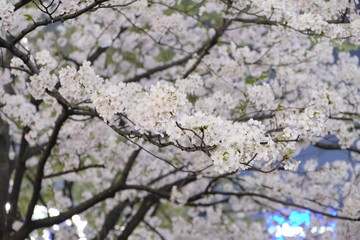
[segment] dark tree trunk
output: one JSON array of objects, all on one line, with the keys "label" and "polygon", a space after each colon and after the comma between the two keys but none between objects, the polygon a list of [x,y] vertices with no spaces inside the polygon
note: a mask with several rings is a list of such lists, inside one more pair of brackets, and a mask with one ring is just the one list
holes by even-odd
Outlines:
[{"label": "dark tree trunk", "polygon": [[9,127],[7,123],[0,119],[0,239],[2,239],[4,235],[6,218],[6,211],[5,206],[8,200],[9,181],[10,175],[10,168],[9,149],[10,145],[9,132]]}]

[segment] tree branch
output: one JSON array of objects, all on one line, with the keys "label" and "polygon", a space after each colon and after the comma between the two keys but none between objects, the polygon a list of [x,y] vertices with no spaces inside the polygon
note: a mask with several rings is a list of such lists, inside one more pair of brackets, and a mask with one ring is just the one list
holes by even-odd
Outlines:
[{"label": "tree branch", "polygon": [[92,239],[94,240],[99,240],[106,239],[106,237],[110,231],[111,230],[114,228],[122,212],[129,203],[129,200],[125,200],[127,201],[121,202],[112,209],[107,215],[104,222],[102,227],[95,238]]},{"label": "tree branch", "polygon": [[[109,47],[98,47],[87,59],[87,61],[91,62],[92,65],[96,60],[97,60],[100,55],[106,51]],[[122,34],[124,32],[129,28],[127,27],[121,27],[119,32],[115,38],[114,37],[112,41],[113,43],[115,39],[119,38]]]},{"label": "tree branch", "polygon": [[21,186],[23,178],[26,168],[25,163],[29,145],[26,139],[25,140],[25,136],[29,131],[30,129],[26,126],[23,130],[20,146],[19,154],[16,160],[16,165],[14,181],[10,195],[9,202],[11,207],[8,214],[7,219],[7,233],[10,233],[12,226],[13,222],[15,221],[18,208],[18,204],[19,196],[21,190]]},{"label": "tree branch", "polygon": [[35,63],[31,61],[30,56],[24,52],[20,50],[14,46],[15,44],[10,43],[1,37],[0,38],[0,47],[2,47],[8,49],[11,53],[20,58],[29,69],[30,70],[32,74],[36,74],[40,71],[39,70]]},{"label": "tree branch", "polygon": [[360,221],[360,218],[353,218],[345,216],[332,215],[332,214],[320,211],[319,210],[308,207],[298,204],[285,201],[273,198],[262,194],[247,192],[241,192],[237,193],[235,192],[215,191],[211,191],[206,193],[200,194],[193,198],[191,198],[187,201],[193,201],[201,195],[214,195],[235,196],[239,198],[247,196],[254,197],[256,197],[268,200],[272,202],[278,203],[282,204],[286,206],[290,206],[306,210],[308,210],[314,213],[329,217],[330,218],[345,220],[352,221]]},{"label": "tree branch", "polygon": [[220,28],[215,30],[216,32],[212,38],[208,41],[204,47],[200,52],[194,64],[184,73],[183,78],[185,78],[189,76],[197,67],[205,56],[208,54],[210,49],[215,45],[216,45],[218,40],[223,34],[233,21],[224,19],[223,23],[220,27]]},{"label": "tree branch", "polygon": [[62,16],[62,15],[55,17],[52,19],[46,19],[41,21],[35,22],[23,30],[22,29],[21,33],[14,38],[12,39],[11,44],[13,46],[17,43],[29,33],[41,26],[44,26],[55,23],[60,21],[63,22],[67,20],[75,18],[91,10],[104,2],[109,1],[107,0],[96,0],[91,4],[78,11],[71,14],[66,15]]},{"label": "tree branch", "polygon": [[[98,203],[108,198],[115,196],[115,193],[121,190],[130,189],[125,187],[124,187],[127,177],[136,158],[140,150],[135,150],[130,156],[124,169],[123,174],[121,178],[117,183],[97,194],[90,199],[78,205],[55,217],[51,217],[43,219],[32,221],[27,221],[30,210],[32,207],[32,213],[36,203],[34,193],[35,195],[35,190],[29,206],[26,221],[22,228],[15,234],[14,239],[23,239],[33,230],[39,228],[48,227],[62,222],[76,214],[78,214],[84,211]],[[37,181],[43,177],[39,174],[39,170],[44,169],[44,165],[43,161],[39,161],[39,165],[37,174],[35,182],[36,182],[36,191],[41,185],[41,180],[39,185]],[[62,119],[60,114],[58,121]],[[38,196],[40,192],[36,192]],[[42,156],[41,160],[45,159]],[[44,174],[42,170],[40,173]],[[54,135],[55,129],[52,135]],[[51,141],[49,141],[49,147]],[[31,208],[29,207],[31,203]],[[55,125],[58,126],[58,124]],[[49,138],[52,139],[52,137]]]},{"label": "tree branch", "polygon": [[6,209],[5,207],[8,200],[8,195],[10,175],[10,165],[9,152],[10,146],[9,127],[7,123],[0,118],[0,194],[0,238],[1,240],[5,232],[6,220]]},{"label": "tree branch", "polygon": [[150,209],[150,208],[159,200],[151,195],[150,195],[146,197],[145,197],[137,212],[129,222],[122,233],[118,238],[118,240],[127,240],[134,230],[138,225],[144,218],[146,214]]},{"label": "tree branch", "polygon": [[105,165],[103,164],[92,164],[94,165],[89,165],[76,168],[69,170],[64,171],[56,173],[54,173],[44,176],[43,179],[56,177],[64,175],[71,173],[77,173],[81,171],[86,170],[90,168],[105,168]]},{"label": "tree branch", "polygon": [[56,122],[52,133],[49,139],[49,141],[45,149],[43,154],[39,160],[34,184],[34,188],[33,192],[28,208],[26,216],[24,225],[28,225],[31,221],[31,217],[32,217],[35,206],[39,198],[41,189],[41,186],[44,174],[44,169],[46,162],[51,154],[51,152],[56,143],[58,135],[63,124],[66,120],[69,114],[68,112],[64,107],[63,111],[58,118]]},{"label": "tree branch", "polygon": [[124,81],[125,82],[127,83],[132,82],[137,82],[144,78],[148,78],[152,75],[156,73],[170,68],[176,66],[180,65],[185,63],[192,58],[192,54],[189,55],[176,61],[160,66],[150,69],[144,73],[137,75],[131,78]]},{"label": "tree branch", "polygon": [[14,11],[18,11],[17,10],[31,2],[33,1],[31,0],[20,0],[20,1],[14,4]]},{"label": "tree branch", "polygon": [[131,155],[125,166],[118,184],[121,185],[127,184],[126,183],[126,181],[132,167],[141,149],[137,149],[139,150],[135,150]]}]

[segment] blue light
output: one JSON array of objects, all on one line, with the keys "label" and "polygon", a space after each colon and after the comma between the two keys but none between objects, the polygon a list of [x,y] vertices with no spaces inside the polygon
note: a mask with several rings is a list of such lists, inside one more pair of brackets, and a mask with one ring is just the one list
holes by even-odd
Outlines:
[{"label": "blue light", "polygon": [[273,220],[277,222],[279,224],[283,224],[285,222],[285,218],[281,217],[277,215],[274,215],[273,218]]},{"label": "blue light", "polygon": [[[272,213],[267,213],[266,223],[267,225],[267,230],[270,234],[274,236],[273,239],[278,240],[284,240],[288,237],[297,237],[297,239],[306,239],[306,235],[304,229],[308,229],[312,231],[319,231],[316,227],[313,229],[310,223],[312,217],[317,218],[320,222],[324,222],[321,214],[314,214],[308,210],[296,210],[286,214],[280,212]],[[330,222],[324,223],[324,227],[327,227],[327,229],[335,229],[336,225],[335,220]],[[332,209],[331,214],[335,216],[337,214],[336,210]]]},{"label": "blue light", "polygon": [[305,211],[295,211],[291,212],[290,216],[289,217],[289,224],[295,226],[301,226],[303,223],[307,228],[310,227],[310,220],[311,212],[307,210]]}]

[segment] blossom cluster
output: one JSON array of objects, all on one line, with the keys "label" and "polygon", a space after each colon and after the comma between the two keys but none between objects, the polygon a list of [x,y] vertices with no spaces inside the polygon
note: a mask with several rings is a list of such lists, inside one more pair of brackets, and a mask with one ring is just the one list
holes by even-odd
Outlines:
[{"label": "blossom cluster", "polygon": [[[340,105],[341,97],[335,99],[336,93],[324,93],[316,92],[315,101],[319,110],[312,108],[306,108],[300,111],[282,110],[277,113],[278,123],[286,128],[276,138],[285,142],[280,144],[275,144],[271,136],[266,133],[266,126],[259,122],[251,119],[247,122],[235,122],[226,119],[227,115],[213,116],[214,110],[201,111],[206,105],[202,99],[207,99],[210,107],[214,100],[219,103],[223,100],[228,109],[233,109],[237,107],[236,98],[232,98],[231,95],[213,95],[213,99],[209,98],[202,98],[193,105],[189,101],[187,94],[192,93],[202,88],[202,79],[198,76],[191,76],[187,79],[178,80],[172,85],[163,81],[146,88],[137,83],[119,83],[115,84],[98,76],[90,66],[90,62],[84,62],[78,71],[72,67],[66,67],[59,70],[60,92],[65,98],[76,104],[89,103],[93,106],[104,120],[111,124],[120,117],[125,117],[135,130],[141,133],[150,133],[168,136],[170,141],[180,144],[179,146],[198,146],[198,149],[209,153],[216,170],[220,172],[228,172],[251,167],[253,159],[260,159],[269,164],[281,159],[295,148],[294,140],[304,136],[314,140],[324,135],[325,114],[323,112],[329,111],[336,113]],[[57,82],[56,74],[49,75],[50,67],[55,67],[56,61],[43,51],[35,56],[38,63],[43,66],[39,74],[32,77],[29,89],[33,96],[41,98],[45,94],[45,89],[52,90]],[[273,109],[276,105],[274,92],[269,84],[251,86],[248,90],[248,96],[259,110]],[[298,161],[286,161],[286,168],[291,169],[298,165]],[[347,145],[352,142],[356,138],[352,137],[347,140]],[[334,133],[342,131],[334,129]]]},{"label": "blossom cluster", "polygon": [[1,0],[0,3],[0,30],[8,30],[9,28],[12,24],[13,19],[14,6],[6,1],[7,0]]},{"label": "blossom cluster", "polygon": [[[98,238],[114,211],[122,211],[109,234],[108,238],[118,238],[137,217],[138,210],[149,208],[129,239],[258,239],[272,238],[258,217],[284,208],[285,203],[328,213],[337,208],[339,215],[358,218],[360,202],[358,183],[360,169],[355,161],[339,161],[335,158],[324,164],[318,159],[297,161],[297,154],[310,145],[351,152],[349,160],[359,159],[359,60],[353,53],[360,39],[359,16],[354,2],[333,0],[311,2],[304,0],[277,1],[273,0],[218,1],[187,0],[131,1],[41,1],[52,5],[47,10],[56,10],[51,14],[37,1],[32,1],[15,10],[15,0],[0,0],[0,32],[3,39],[14,45],[12,49],[4,49],[4,70],[0,75],[0,117],[8,123],[11,142],[9,156],[17,165],[20,149],[25,145],[25,177],[20,189],[20,204],[32,194],[32,180],[39,167],[39,156],[50,146],[50,155],[44,165],[40,204],[46,203],[50,218],[52,207],[61,212],[73,211],[82,203],[91,204],[99,196],[103,197],[126,176],[124,187],[105,200],[61,225],[51,227],[57,239],[72,239],[81,233],[90,239]],[[357,238],[359,225],[338,221],[340,228],[332,230],[339,238],[350,239],[349,233]],[[12,225],[16,235],[30,225],[20,216]],[[73,226],[79,216],[87,221],[85,233]],[[38,238],[40,230],[31,232],[29,237]],[[78,11],[91,4],[91,11]],[[25,54],[29,56],[26,65],[21,59]],[[323,225],[312,218],[312,225]],[[66,115],[65,122],[55,120]],[[310,239],[314,234],[309,231],[305,233]],[[13,48],[20,51],[7,55]]]}]

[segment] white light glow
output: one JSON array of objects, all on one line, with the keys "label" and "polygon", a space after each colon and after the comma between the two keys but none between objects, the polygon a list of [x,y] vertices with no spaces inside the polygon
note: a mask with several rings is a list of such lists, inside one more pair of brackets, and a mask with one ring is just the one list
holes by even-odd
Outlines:
[{"label": "white light glow", "polygon": [[51,239],[51,232],[48,230],[44,230],[42,235],[43,239]]},{"label": "white light glow", "polygon": [[22,48],[23,47],[27,50],[29,50],[28,38],[22,38],[20,42],[22,44]]},{"label": "white light glow", "polygon": [[37,232],[33,232],[31,236],[30,237],[31,240],[35,240],[39,239],[39,234],[38,236]]},{"label": "white light glow", "polygon": [[28,39],[26,38],[22,38],[21,41],[22,44],[27,44],[28,43]]},{"label": "white light glow", "polygon": [[54,217],[59,215],[60,213],[60,211],[54,208],[49,208],[48,212],[50,217]]},{"label": "white light glow", "polygon": [[[76,227],[77,233],[79,237],[80,240],[86,240],[85,233],[84,235],[84,230],[87,224],[87,221],[83,221],[79,215],[73,215],[71,219],[67,219],[64,223],[68,226]],[[46,207],[40,205],[36,205],[34,211],[32,218],[34,220],[42,219],[48,217],[48,216],[53,217],[57,216],[61,213],[60,212],[59,210],[55,208],[51,208],[47,209]],[[50,235],[50,229],[48,230],[44,230],[42,235],[43,239],[51,239],[49,233]],[[60,229],[60,225],[53,225],[51,230],[57,231],[61,230]],[[33,235],[30,239],[38,239],[37,237]],[[5,209],[10,208],[10,203],[7,208]]]},{"label": "white light glow", "polygon": [[43,206],[37,205],[36,205],[34,209],[34,214],[33,212],[32,220],[36,220],[46,218],[48,215],[47,208]]},{"label": "white light glow", "polygon": [[302,227],[292,227],[287,223],[283,223],[282,226],[277,226],[276,228],[276,232],[275,236],[278,237],[284,236],[287,237],[293,237],[298,236],[305,237],[306,235]]},{"label": "white light glow", "polygon": [[60,228],[59,225],[53,225],[53,227],[52,227],[54,231],[59,231]]},{"label": "white light glow", "polygon": [[311,229],[311,233],[314,233],[312,234],[316,233],[323,234],[325,232],[333,232],[334,230],[334,228],[333,227],[329,227],[321,226],[322,227],[317,228],[319,227],[312,227]]},{"label": "white light glow", "polygon": [[86,239],[85,237],[84,230],[87,224],[87,221],[82,221],[80,216],[78,215],[74,215],[73,217],[72,215],[72,220],[74,224],[77,228],[77,231],[78,235],[80,238],[81,239],[85,238]]},{"label": "white light glow", "polygon": [[73,217],[72,215],[72,220],[75,224],[79,223],[80,220],[81,222],[81,219],[79,215],[74,215]]},{"label": "white light glow", "polygon": [[7,213],[8,213],[11,207],[10,203],[6,203],[5,205],[5,209]]}]

